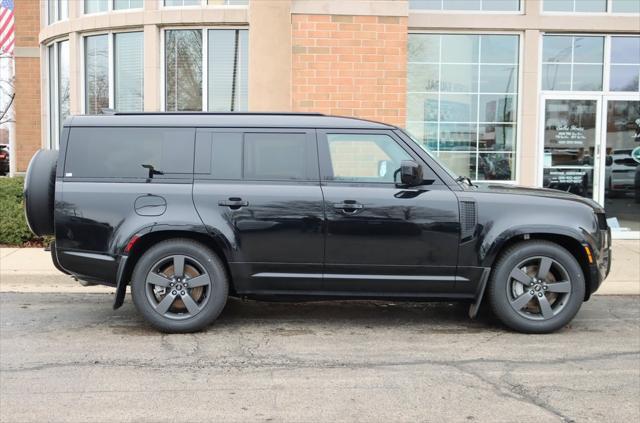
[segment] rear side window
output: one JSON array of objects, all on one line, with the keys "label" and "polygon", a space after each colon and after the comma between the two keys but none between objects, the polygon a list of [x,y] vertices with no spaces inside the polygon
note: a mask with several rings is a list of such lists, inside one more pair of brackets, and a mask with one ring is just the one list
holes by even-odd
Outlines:
[{"label": "rear side window", "polygon": [[196,164],[195,173],[207,178],[227,180],[242,180],[268,181],[291,180],[318,180],[317,152],[313,137],[308,132],[219,132],[203,130],[199,130],[196,143]]},{"label": "rear side window", "polygon": [[193,171],[193,164],[195,129],[189,128],[144,128],[79,127],[71,129],[65,163],[64,175],[68,178],[134,178],[147,179],[150,170],[142,166],[152,165],[155,170],[164,173],[153,177],[158,179],[169,178],[183,178],[191,175]]}]

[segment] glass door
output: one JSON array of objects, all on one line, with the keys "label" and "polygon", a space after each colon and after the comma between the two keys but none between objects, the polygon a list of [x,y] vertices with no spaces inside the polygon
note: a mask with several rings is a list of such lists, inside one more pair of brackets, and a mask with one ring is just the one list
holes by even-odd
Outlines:
[{"label": "glass door", "polygon": [[605,125],[602,131],[602,137],[605,142],[606,154],[602,159],[604,167],[601,195],[597,200],[605,206],[609,224],[616,235],[622,235],[640,232],[640,95],[630,96],[606,96],[604,105],[605,119]]},{"label": "glass door", "polygon": [[599,194],[601,181],[600,128],[601,96],[559,96],[547,95],[542,98],[543,115],[542,130],[544,142],[543,147],[543,178],[542,183],[544,187],[561,190],[597,200]]}]

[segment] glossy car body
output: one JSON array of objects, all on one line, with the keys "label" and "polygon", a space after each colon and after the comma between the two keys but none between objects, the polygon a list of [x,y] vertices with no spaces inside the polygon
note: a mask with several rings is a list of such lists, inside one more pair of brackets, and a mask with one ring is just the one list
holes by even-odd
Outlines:
[{"label": "glossy car body", "polygon": [[[610,236],[603,209],[592,201],[557,191],[495,184],[475,186],[457,180],[398,127],[356,119],[311,115],[227,114],[118,114],[114,116],[80,116],[67,119],[62,132],[55,184],[55,246],[52,253],[56,266],[79,279],[118,287],[114,307],[121,306],[134,266],[146,249],[163,239],[192,238],[210,247],[223,259],[231,279],[230,294],[255,298],[319,299],[338,298],[386,298],[416,300],[452,299],[479,302],[492,266],[502,250],[524,239],[546,239],[563,246],[573,254],[583,269],[587,285],[585,300],[597,289],[610,268]],[[185,136],[176,155],[195,157],[188,173],[161,172],[141,179],[79,177],[69,170],[69,145],[77,134],[116,134],[123,128],[180,129]],[[213,167],[226,165],[211,159],[211,142],[219,132],[232,142],[249,134],[295,134],[308,149],[303,167],[308,173],[305,181],[223,179],[215,178]],[[424,182],[418,186],[405,187],[395,183],[357,183],[335,180],[328,162],[328,133],[382,135],[390,137],[423,169]]]}]

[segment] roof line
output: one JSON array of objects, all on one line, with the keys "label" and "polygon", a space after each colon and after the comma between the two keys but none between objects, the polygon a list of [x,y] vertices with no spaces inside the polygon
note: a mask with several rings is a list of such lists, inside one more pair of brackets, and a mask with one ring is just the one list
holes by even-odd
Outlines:
[{"label": "roof line", "polygon": [[[321,113],[301,112],[203,112],[189,112],[170,111],[166,112],[116,112],[112,114],[117,116],[138,115],[255,115],[260,116],[264,115],[271,116],[269,115],[280,116],[327,116]],[[88,115],[91,116],[101,116],[99,115]],[[110,113],[105,114],[109,115]]]}]

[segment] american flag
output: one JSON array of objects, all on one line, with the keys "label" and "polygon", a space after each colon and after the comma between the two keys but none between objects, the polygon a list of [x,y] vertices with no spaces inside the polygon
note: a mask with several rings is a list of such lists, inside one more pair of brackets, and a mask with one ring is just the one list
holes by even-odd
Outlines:
[{"label": "american flag", "polygon": [[13,54],[15,42],[15,20],[13,10],[14,12],[14,0],[2,0],[0,4],[0,54]]}]

